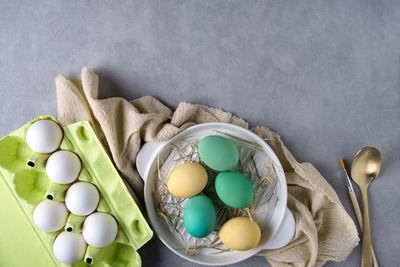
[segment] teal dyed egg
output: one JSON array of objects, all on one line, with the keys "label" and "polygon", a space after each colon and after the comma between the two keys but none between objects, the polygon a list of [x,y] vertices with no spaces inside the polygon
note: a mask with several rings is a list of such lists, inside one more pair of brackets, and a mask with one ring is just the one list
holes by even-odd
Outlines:
[{"label": "teal dyed egg", "polygon": [[235,144],[230,140],[224,137],[216,135],[211,136],[207,136],[201,140],[198,147],[201,160],[209,167],[214,170],[219,171],[225,171],[230,169],[234,167],[238,163],[239,159],[239,153],[237,148]]},{"label": "teal dyed egg", "polygon": [[251,204],[254,196],[254,190],[250,181],[247,177],[242,174],[238,172],[228,172],[220,172],[216,177],[215,184],[216,193],[223,203],[231,207],[236,208],[244,208]]},{"label": "teal dyed egg", "polygon": [[185,206],[184,213],[184,224],[187,231],[193,236],[198,238],[202,238],[208,236],[213,230],[215,226],[216,222],[216,213],[215,208],[210,198],[202,194],[200,194],[193,197],[188,200]]}]

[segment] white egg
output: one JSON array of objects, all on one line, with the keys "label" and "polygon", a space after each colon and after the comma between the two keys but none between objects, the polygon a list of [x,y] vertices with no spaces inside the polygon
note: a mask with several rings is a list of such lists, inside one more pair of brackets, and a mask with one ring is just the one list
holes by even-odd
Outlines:
[{"label": "white egg", "polygon": [[61,143],[63,137],[63,133],[62,129],[59,124],[53,121],[49,120],[40,120],[35,122],[31,125],[27,131],[26,136],[26,140],[29,147],[36,152],[43,153],[50,153],[58,149]]},{"label": "white egg", "polygon": [[87,245],[81,233],[72,233],[63,231],[56,238],[53,245],[53,252],[55,256],[61,263],[68,264],[74,264],[82,260],[84,256],[86,251]]},{"label": "white egg", "polygon": [[82,233],[85,240],[88,244],[94,247],[98,247],[99,248],[104,247],[110,244],[115,240],[118,230],[118,226],[116,221],[113,216],[106,213],[97,212],[88,216],[85,220],[83,226]]},{"label": "white egg", "polygon": [[68,190],[66,194],[65,201],[67,207],[70,212],[76,215],[83,216],[89,215],[91,213],[96,209],[99,202],[99,193],[97,189],[93,184],[85,182],[79,182],[72,185]]},{"label": "white egg", "polygon": [[33,219],[36,226],[40,229],[46,232],[53,232],[61,229],[65,224],[67,220],[69,213],[64,203],[48,200],[44,200],[37,205],[34,211],[33,215]]},{"label": "white egg", "polygon": [[75,153],[66,150],[62,150],[54,153],[48,158],[46,165],[46,172],[48,177],[55,182],[61,184],[68,184],[74,181],[78,178],[81,168],[81,162],[79,158]]}]

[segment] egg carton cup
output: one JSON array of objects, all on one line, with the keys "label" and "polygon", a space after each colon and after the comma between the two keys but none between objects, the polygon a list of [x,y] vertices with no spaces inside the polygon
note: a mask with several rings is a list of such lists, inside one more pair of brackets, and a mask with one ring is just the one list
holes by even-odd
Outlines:
[{"label": "egg carton cup", "polygon": [[76,182],[82,181],[94,184],[100,192],[100,201],[96,211],[112,214],[118,223],[118,233],[116,239],[109,245],[103,248],[87,247],[86,253],[82,261],[72,265],[63,264],[56,259],[53,253],[53,244],[55,239],[61,231],[76,232],[81,232],[83,223],[86,217],[70,213],[64,228],[56,232],[44,232],[37,228],[33,221],[33,213],[36,206],[42,201],[46,199],[63,202],[69,185],[58,184],[49,179],[46,173],[45,166],[47,160],[51,154],[43,154],[32,151],[26,141],[25,136],[30,125],[36,121],[45,119],[59,122],[52,116],[39,116],[19,129],[0,139],[0,244],[0,266],[14,267],[29,266],[51,267],[56,266],[113,266],[136,267],[141,265],[141,260],[137,250],[152,238],[153,233],[150,228],[107,154],[87,121],[82,121],[63,127],[64,138],[59,149],[72,151],[78,155],[82,164],[82,169]]}]

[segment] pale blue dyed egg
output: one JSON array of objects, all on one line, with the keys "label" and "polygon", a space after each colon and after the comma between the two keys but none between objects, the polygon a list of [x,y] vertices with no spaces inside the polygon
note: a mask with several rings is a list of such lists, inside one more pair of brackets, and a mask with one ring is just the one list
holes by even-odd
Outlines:
[{"label": "pale blue dyed egg", "polygon": [[215,188],[218,196],[224,204],[234,208],[244,208],[251,204],[254,196],[254,190],[250,181],[247,177],[242,174],[238,172],[232,172],[228,171],[226,172],[222,172],[217,175],[215,182]]},{"label": "pale blue dyed egg", "polygon": [[239,153],[237,148],[235,144],[230,140],[224,137],[215,135],[205,137],[201,140],[198,147],[201,160],[209,167],[214,170],[219,171],[225,171],[235,167],[239,160]]},{"label": "pale blue dyed egg", "polygon": [[208,236],[213,230],[215,226],[216,222],[216,213],[215,208],[210,198],[205,195],[200,194],[193,197],[188,200],[185,206],[184,213],[184,224],[187,231],[193,236],[198,238],[202,238]]}]

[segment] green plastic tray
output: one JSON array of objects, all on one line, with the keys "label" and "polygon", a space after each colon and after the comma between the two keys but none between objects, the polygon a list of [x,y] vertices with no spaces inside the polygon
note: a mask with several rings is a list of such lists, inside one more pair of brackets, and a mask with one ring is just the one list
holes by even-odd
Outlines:
[{"label": "green plastic tray", "polygon": [[[139,209],[88,122],[83,121],[63,127],[64,137],[60,149],[72,151],[78,155],[82,162],[82,168],[78,180],[93,183],[100,192],[100,201],[97,211],[110,213],[115,217],[118,223],[119,230],[116,240],[108,246],[103,248],[96,248],[88,246],[84,259],[76,264],[70,265],[62,264],[54,257],[52,249],[53,243],[57,235],[68,228],[74,232],[80,232],[85,218],[70,214],[65,228],[57,232],[47,233],[36,228],[33,222],[33,211],[38,203],[50,196],[56,201],[64,201],[65,192],[71,185],[61,185],[53,182],[46,176],[45,165],[47,158],[52,154],[41,154],[32,151],[26,143],[25,135],[30,125],[37,120],[44,119],[57,120],[50,116],[40,116],[0,140],[0,267],[37,267],[70,266],[79,267],[83,266],[106,267],[134,267],[141,266],[141,260],[137,250],[154,235]],[[86,263],[87,258],[91,260],[91,264]]]}]

